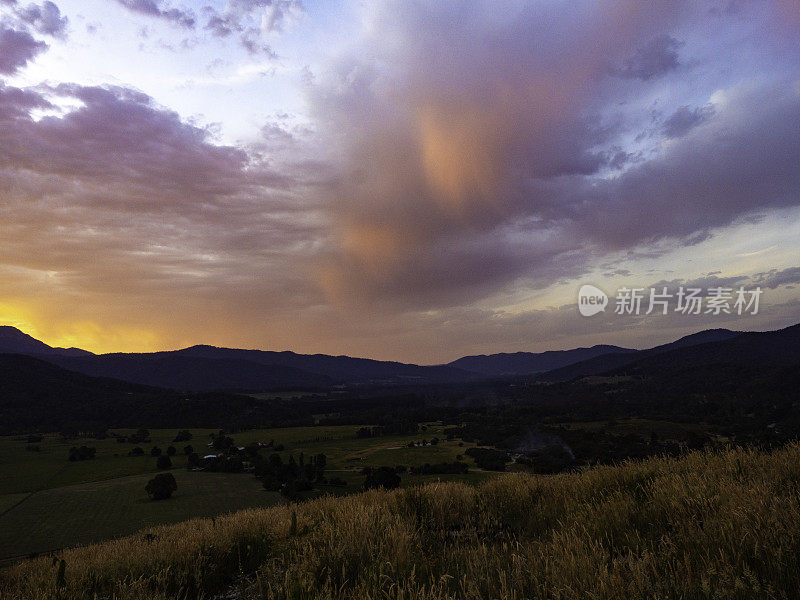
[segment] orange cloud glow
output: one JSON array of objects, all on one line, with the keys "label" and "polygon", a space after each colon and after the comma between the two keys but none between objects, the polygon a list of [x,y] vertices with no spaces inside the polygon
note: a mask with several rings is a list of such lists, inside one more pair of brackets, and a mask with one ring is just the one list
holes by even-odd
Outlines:
[{"label": "orange cloud glow", "polygon": [[472,207],[488,202],[495,203],[502,176],[501,156],[502,142],[505,136],[504,127],[501,120],[485,114],[474,108],[459,109],[451,106],[422,109],[419,118],[420,158],[428,182],[434,193],[434,197],[445,207],[462,215]]}]

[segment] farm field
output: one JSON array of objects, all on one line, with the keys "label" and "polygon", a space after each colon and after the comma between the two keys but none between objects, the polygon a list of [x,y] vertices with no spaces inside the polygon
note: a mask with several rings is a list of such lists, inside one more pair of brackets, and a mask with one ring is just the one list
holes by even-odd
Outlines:
[{"label": "farm field", "polygon": [[[122,536],[146,527],[172,523],[196,517],[213,517],[246,508],[265,507],[285,502],[279,493],[266,491],[259,480],[249,473],[212,473],[187,470],[183,446],[190,445],[201,455],[213,452],[207,445],[214,429],[191,429],[192,440],[173,443],[178,430],[150,430],[150,443],[118,443],[116,437],[64,440],[59,434],[47,434],[37,444],[39,451],[29,451],[27,437],[0,437],[0,561],[6,562],[20,557]],[[328,463],[326,473],[346,481],[346,488],[325,486],[304,495],[308,497],[359,492],[363,489],[362,467],[411,466],[455,461],[471,444],[443,440],[442,425],[431,424],[415,435],[356,438],[357,426],[313,427],[252,430],[231,435],[240,447],[255,442],[284,445],[283,457],[325,453]],[[144,490],[145,485],[159,470],[150,451],[155,445],[165,452],[170,445],[176,447],[172,471],[179,487],[171,499],[161,502],[151,502]],[[467,475],[403,475],[403,487],[437,481],[460,481],[476,484],[496,475],[472,469]],[[70,448],[83,445],[97,449],[94,459],[71,462],[68,458]],[[436,445],[408,447],[409,442],[435,438],[442,440]],[[144,450],[144,456],[129,456],[130,450],[137,446]],[[134,430],[109,430],[114,434],[129,436]],[[464,456],[464,461],[472,467],[472,460]]]}]

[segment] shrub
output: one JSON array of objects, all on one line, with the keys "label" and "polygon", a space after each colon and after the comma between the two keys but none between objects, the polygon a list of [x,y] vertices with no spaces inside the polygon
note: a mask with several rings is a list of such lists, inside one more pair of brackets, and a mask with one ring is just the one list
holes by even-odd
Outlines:
[{"label": "shrub", "polygon": [[153,446],[150,452],[151,456],[157,457],[161,455],[162,454],[162,450],[157,446]]},{"label": "shrub", "polygon": [[177,452],[175,447],[173,446],[169,446],[166,452],[168,456],[174,456],[176,453]]},{"label": "shrub", "polygon": [[157,462],[157,468],[162,469],[168,469],[172,467],[172,462],[169,456],[162,455],[158,457]]}]

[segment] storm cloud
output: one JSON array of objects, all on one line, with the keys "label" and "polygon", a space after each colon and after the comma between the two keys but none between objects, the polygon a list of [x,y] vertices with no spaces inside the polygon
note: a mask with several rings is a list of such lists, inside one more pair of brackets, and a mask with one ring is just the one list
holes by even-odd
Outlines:
[{"label": "storm cloud", "polygon": [[[382,38],[367,41],[366,60],[350,55],[313,83],[310,96],[334,146],[349,158],[341,188],[335,190],[331,211],[338,247],[320,270],[319,280],[332,300],[424,304],[441,307],[467,302],[517,281],[537,289],[584,272],[600,253],[643,247],[668,239],[675,245],[698,244],[714,229],[763,210],[797,205],[800,198],[800,113],[800,97],[795,79],[754,80],[709,91],[701,108],[677,107],[647,148],[620,156],[619,143],[647,121],[634,121],[617,107],[654,92],[655,80],[678,72],[678,35],[692,36],[691,26],[708,8],[681,2],[573,4],[556,12],[548,5],[525,6],[490,15],[479,6],[403,3],[385,3],[371,13],[370,25]],[[622,74],[637,82],[621,89],[613,83]]]}]

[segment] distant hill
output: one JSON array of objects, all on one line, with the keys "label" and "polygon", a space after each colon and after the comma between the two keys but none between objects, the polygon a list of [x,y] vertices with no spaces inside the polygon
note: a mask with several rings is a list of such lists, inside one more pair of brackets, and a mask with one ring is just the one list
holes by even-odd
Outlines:
[{"label": "distant hill", "polygon": [[446,365],[490,377],[514,376],[534,374],[549,371],[608,354],[630,354],[638,351],[611,345],[596,345],[589,348],[579,348],[561,351],[548,351],[540,353],[523,352],[468,356],[462,357]]},{"label": "distant hill", "polygon": [[87,357],[53,356],[44,357],[49,361],[66,369],[97,377],[106,377],[158,387],[178,390],[195,391],[229,390],[250,391],[327,388],[339,382],[326,376],[291,367],[262,365],[251,361],[226,358],[212,358],[182,355],[178,353],[155,353],[151,354],[109,354]]},{"label": "distant hill", "polygon": [[337,385],[415,385],[465,383],[501,377],[535,375],[540,381],[562,381],[610,372],[652,358],[651,368],[658,364],[655,358],[669,356],[668,361],[738,361],[742,364],[756,360],[777,364],[793,354],[791,333],[771,343],[762,342],[778,332],[744,333],[723,329],[705,330],[647,350],[635,350],[607,345],[538,353],[519,352],[464,357],[445,365],[427,366],[344,356],[223,348],[200,344],[182,350],[147,353],[121,353],[97,355],[78,349],[53,348],[12,327],[0,327],[0,352],[24,354],[37,357],[66,369],[94,377],[106,377],[149,386],[186,391],[235,391],[242,392],[328,389]]},{"label": "distant hill", "polygon": [[297,354],[292,352],[276,352],[219,348],[211,346],[195,346],[177,351],[136,354],[110,354],[86,357],[48,356],[47,360],[65,368],[96,376],[114,377],[122,380],[182,390],[230,390],[245,391],[319,389],[341,384],[391,383],[445,383],[478,379],[475,374],[445,366],[422,366],[339,356]]},{"label": "distant hill", "polygon": [[543,381],[565,381],[580,377],[602,374],[636,362],[645,358],[660,355],[672,351],[708,343],[722,342],[738,337],[742,333],[725,329],[712,329],[685,336],[673,342],[665,344],[644,350],[606,353],[586,360],[555,369],[541,375],[539,379]]},{"label": "distant hill", "polygon": [[77,348],[64,348],[52,347],[11,326],[0,326],[0,353],[13,353],[31,355],[91,356],[93,353]]},{"label": "distant hill", "polygon": [[228,393],[185,394],[107,378],[94,377],[61,368],[42,359],[16,354],[0,354],[0,435],[30,431],[58,431],[65,427],[144,427],[148,428],[171,427],[239,428],[257,426],[310,425],[314,422],[311,414],[286,402],[270,401]]},{"label": "distant hill", "polygon": [[[441,418],[442,410],[460,410],[466,398],[479,404],[535,400],[540,407],[549,402],[558,409],[583,410],[594,417],[613,409],[605,405],[616,397],[624,414],[635,403],[640,409],[699,410],[695,395],[744,404],[766,398],[790,399],[796,392],[796,373],[800,358],[800,324],[779,331],[747,333],[718,330],[705,331],[649,350],[613,352],[532,377],[546,381],[564,381],[567,372],[574,381],[551,386],[527,386],[450,366],[430,367],[321,355],[299,355],[289,352],[266,352],[197,346],[173,352],[68,356],[53,353],[37,357],[0,352],[0,432],[55,430],[70,422],[91,422],[114,427],[211,427],[234,428],[314,423],[313,414],[336,414],[342,423],[377,422],[392,414],[423,420]],[[231,393],[230,389],[310,389],[315,387],[326,392],[307,401],[272,401]],[[612,398],[605,393],[608,389],[582,377],[599,374],[631,376],[621,379]],[[350,387],[343,395],[331,389],[340,381],[375,382],[379,384]],[[35,340],[13,336],[35,350],[42,350]],[[391,390],[398,383],[413,384]],[[438,379],[446,384],[429,385]],[[160,389],[162,383],[172,389]]]},{"label": "distant hill", "polygon": [[221,348],[205,345],[198,345],[180,350],[148,353],[117,353],[98,355],[76,348],[53,348],[13,327],[0,327],[0,353],[15,353],[38,357],[63,368],[95,377],[106,377],[157,387],[189,391],[231,390],[236,391],[293,390],[321,389],[344,384],[421,384],[463,382],[479,379],[481,375],[450,366],[425,366],[344,356],[304,355],[288,351],[282,352]]},{"label": "distant hill", "polygon": [[674,346],[666,351],[658,354],[645,356],[626,366],[615,369],[614,373],[642,376],[661,374],[718,365],[745,367],[779,367],[800,364],[800,324],[774,331],[741,333],[731,338],[688,346]]},{"label": "distant hill", "polygon": [[439,383],[461,381],[476,379],[475,375],[450,365],[434,366],[425,366],[397,362],[319,354],[307,355],[286,351],[281,352],[222,348],[204,345],[198,345],[178,351],[174,354],[190,357],[219,358],[245,360],[264,365],[290,367],[318,374],[343,383],[391,382],[402,383]]},{"label": "distant hill", "polygon": [[28,429],[52,430],[61,426],[67,419],[88,421],[97,420],[106,420],[108,406],[128,399],[136,395],[152,393],[156,391],[139,385],[108,379],[90,377],[80,373],[70,372],[43,360],[18,354],[0,354],[0,432],[16,431]]}]

